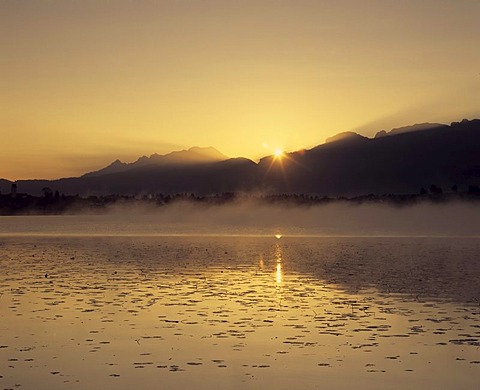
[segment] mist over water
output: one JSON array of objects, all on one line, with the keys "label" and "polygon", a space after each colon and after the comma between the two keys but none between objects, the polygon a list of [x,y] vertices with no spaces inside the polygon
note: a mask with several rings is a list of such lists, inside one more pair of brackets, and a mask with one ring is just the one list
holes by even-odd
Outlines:
[{"label": "mist over water", "polygon": [[76,215],[14,217],[0,217],[0,234],[57,234],[102,235],[150,235],[188,234],[197,235],[272,235],[278,233],[285,235],[344,236],[480,236],[480,210],[477,205],[465,202],[452,202],[445,204],[420,204],[400,207],[382,204],[371,204],[357,205],[349,203],[336,203],[327,205],[303,206],[267,205],[252,201],[240,201],[234,203],[219,205],[205,205],[188,202],[178,202],[161,207],[145,206],[113,206],[106,213],[99,215],[88,214]]}]

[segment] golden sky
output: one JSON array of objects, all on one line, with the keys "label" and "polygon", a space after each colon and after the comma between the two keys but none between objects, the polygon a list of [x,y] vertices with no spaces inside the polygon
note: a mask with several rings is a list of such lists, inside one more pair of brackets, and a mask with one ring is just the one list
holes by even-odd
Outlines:
[{"label": "golden sky", "polygon": [[213,1],[191,0],[150,1],[144,0],[0,0],[0,179],[53,178],[77,175],[105,166],[117,158],[129,162],[141,156],[200,146],[213,146],[229,156],[244,156],[254,159],[270,154],[277,148],[293,150],[315,146],[336,133],[352,130],[369,136],[380,130],[421,122],[446,122],[480,116],[480,51],[478,25],[480,6],[479,0],[343,0],[332,1],[232,0]]}]

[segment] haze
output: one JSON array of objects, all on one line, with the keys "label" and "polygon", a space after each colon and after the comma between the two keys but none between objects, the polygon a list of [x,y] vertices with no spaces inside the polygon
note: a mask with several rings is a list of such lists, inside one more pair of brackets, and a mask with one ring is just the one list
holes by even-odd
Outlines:
[{"label": "haze", "polygon": [[141,156],[198,146],[213,146],[231,157],[243,156],[255,159],[272,153],[278,148],[294,150],[319,144],[327,137],[344,130],[358,130],[369,136],[376,131],[418,122],[445,122],[478,115],[477,99],[480,88],[478,33],[479,1],[303,1],[52,1],[0,1],[0,47],[1,51],[0,126],[3,147],[0,156],[0,176],[14,180],[25,178],[55,178],[81,174],[104,166],[117,158],[130,162]]},{"label": "haze", "polygon": [[314,206],[283,206],[267,205],[252,201],[238,201],[238,202],[217,206],[208,206],[187,202],[180,202],[161,207],[143,206],[111,206],[107,212],[100,215],[87,212],[83,214],[71,215],[19,217],[3,217],[0,221],[0,235],[89,235],[126,236],[173,235],[247,235],[256,235],[272,237],[277,233],[285,237],[298,236],[347,236],[374,237],[379,236],[408,237],[429,236],[433,237],[452,236],[480,237],[480,215],[476,210],[477,206],[471,203],[455,202],[444,204],[426,203],[400,207],[378,204],[355,205],[346,203]]}]

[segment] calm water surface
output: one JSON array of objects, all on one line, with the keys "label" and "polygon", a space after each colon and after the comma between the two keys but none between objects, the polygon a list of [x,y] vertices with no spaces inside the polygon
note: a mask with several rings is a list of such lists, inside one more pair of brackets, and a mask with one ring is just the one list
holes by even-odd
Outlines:
[{"label": "calm water surface", "polygon": [[321,389],[367,388],[372,389],[440,388],[475,389],[480,381],[480,240],[475,238],[366,238],[243,236],[111,236],[13,235],[3,234],[0,238],[0,388],[51,389],[129,389],[135,386],[144,389],[210,388],[235,389],[286,388]]}]

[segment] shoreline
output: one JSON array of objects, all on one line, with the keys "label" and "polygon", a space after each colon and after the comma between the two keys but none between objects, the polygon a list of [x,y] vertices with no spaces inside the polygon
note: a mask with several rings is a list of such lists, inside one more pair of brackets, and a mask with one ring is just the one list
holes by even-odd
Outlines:
[{"label": "shoreline", "polygon": [[260,206],[311,207],[317,206],[339,204],[356,206],[365,205],[382,205],[394,207],[407,207],[425,204],[438,204],[467,203],[475,205],[480,204],[480,192],[472,191],[472,192],[432,194],[388,194],[378,195],[372,194],[350,197],[334,197],[300,194],[245,195],[246,194],[225,193],[205,196],[185,193],[170,195],[158,194],[154,195],[134,196],[117,195],[81,197],[77,195],[63,195],[38,197],[26,194],[19,194],[14,197],[10,195],[0,195],[0,216],[31,215],[72,215],[85,214],[100,215],[110,212],[112,208],[119,206],[126,207],[144,207],[154,209],[159,209],[170,205],[185,203],[210,207],[250,203]]}]

